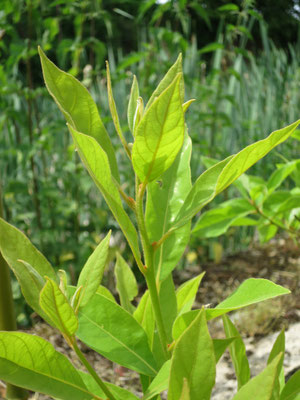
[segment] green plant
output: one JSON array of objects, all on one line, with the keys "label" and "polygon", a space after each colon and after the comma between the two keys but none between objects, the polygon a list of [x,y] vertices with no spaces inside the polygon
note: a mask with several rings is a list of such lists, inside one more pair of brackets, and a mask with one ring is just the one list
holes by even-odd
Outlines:
[{"label": "green plant", "polygon": [[[75,351],[88,373],[78,370],[45,339],[23,333],[0,332],[0,378],[8,382],[61,399],[133,400],[138,398],[126,390],[104,381],[96,373],[78,347],[77,338],[110,360],[136,371],[140,374],[143,391],[143,400],[159,399],[161,392],[168,389],[168,400],[209,400],[215,382],[216,364],[225,349],[229,346],[238,381],[238,391],[233,400],[249,399],[255,391],[257,400],[287,399],[297,392],[296,377],[292,377],[285,386],[283,371],[284,333],[280,334],[275,343],[264,371],[252,380],[242,339],[226,313],[258,302],[289,293],[289,290],[264,279],[247,279],[235,292],[216,307],[191,310],[203,273],[189,281],[175,291],[172,274],[189,240],[192,218],[209,202],[232,183],[248,168],[293,133],[300,121],[273,133],[265,139],[249,146],[206,170],[192,186],[190,170],[191,144],[183,117],[192,101],[184,102],[184,86],[180,56],[157,87],[145,107],[139,93],[137,79],[133,81],[128,110],[128,122],[134,141],[133,145],[125,141],[113,97],[108,64],[107,75],[109,105],[116,130],[135,174],[135,200],[126,194],[120,182],[117,162],[113,147],[93,101],[86,89],[73,77],[58,69],[40,49],[44,77],[48,89],[65,116],[78,153],[117,221],[130,247],[137,265],[144,277],[148,287],[135,309],[130,301],[136,294],[136,284],[130,268],[124,259],[118,256],[116,269],[117,289],[120,295],[121,305],[117,304],[112,294],[100,285],[108,254],[110,233],[100,242],[83,267],[76,287],[68,286],[63,271],[58,277],[48,261],[19,230],[0,218],[0,250],[19,281],[25,298],[30,306],[50,324],[59,330],[67,342]],[[212,339],[207,328],[207,320],[223,316],[225,338],[220,340]]]},{"label": "green plant", "polygon": [[[261,177],[244,174],[235,182],[235,186],[238,190],[241,196],[221,203],[216,207],[203,213],[198,220],[193,229],[193,234],[199,238],[205,238],[216,237],[226,233],[230,227],[249,226],[256,226],[258,231],[260,240],[263,243],[268,241],[275,236],[279,229],[286,232],[299,243],[300,230],[300,210],[299,206],[300,194],[299,181],[300,183],[300,160],[287,161],[286,159],[284,163],[277,164],[277,169],[271,175],[267,181]],[[287,186],[287,178],[292,177],[293,187]],[[207,165],[215,161],[207,158],[202,158]],[[293,136],[296,139],[300,137],[297,130]],[[284,188],[281,187],[285,184]]]}]

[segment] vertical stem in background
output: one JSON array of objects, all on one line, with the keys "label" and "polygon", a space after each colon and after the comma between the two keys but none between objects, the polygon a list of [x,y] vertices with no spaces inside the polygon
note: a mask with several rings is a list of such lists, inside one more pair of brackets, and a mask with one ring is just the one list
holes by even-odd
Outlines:
[{"label": "vertical stem in background", "polygon": [[[17,329],[13,301],[10,277],[9,267],[0,253],[0,330],[4,330],[9,331]],[[28,394],[25,390],[7,383],[6,396],[7,399],[23,400],[28,398]],[[1,180],[0,182],[0,217],[3,218],[2,192],[1,191]]]},{"label": "vertical stem in background", "polygon": [[[32,4],[30,0],[28,2],[27,10],[28,14],[27,23],[27,31],[28,43],[27,50],[26,67],[26,71],[27,87],[29,88],[29,92],[27,100],[28,116],[28,127],[29,139],[31,147],[33,146],[33,129],[32,106],[32,101],[31,97],[33,88],[32,73],[31,66],[30,53],[32,33]],[[41,216],[40,205],[40,201],[38,195],[38,181],[37,177],[36,164],[32,154],[30,157],[30,163],[32,175],[33,187],[33,198],[35,209],[37,221],[38,229],[42,230]]]}]

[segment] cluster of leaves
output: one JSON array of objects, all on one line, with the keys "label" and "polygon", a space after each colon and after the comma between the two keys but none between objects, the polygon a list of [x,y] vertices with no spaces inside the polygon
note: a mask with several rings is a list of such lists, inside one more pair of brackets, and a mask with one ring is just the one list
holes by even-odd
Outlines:
[{"label": "cluster of leaves", "polygon": [[[237,376],[238,390],[233,400],[249,400],[254,392],[257,400],[295,400],[299,393],[298,372],[285,385],[283,368],[284,346],[284,332],[279,335],[270,354],[266,368],[257,376],[250,380],[250,371],[243,341],[227,314],[231,311],[271,298],[289,293],[289,290],[264,279],[248,279],[231,295],[214,308],[191,309],[203,274],[191,279],[175,290],[172,274],[190,238],[191,220],[201,209],[273,148],[288,138],[296,129],[300,120],[208,168],[192,185],[190,172],[191,142],[183,117],[193,100],[184,102],[184,86],[180,56],[153,93],[145,107],[135,77],[133,82],[128,109],[128,123],[134,141],[133,145],[127,142],[123,134],[113,95],[108,64],[107,75],[109,105],[116,131],[131,164],[135,178],[135,198],[128,196],[121,185],[115,151],[92,98],[86,89],[73,76],[58,69],[40,49],[41,59],[46,86],[66,118],[70,132],[82,161],[118,223],[131,249],[135,261],[147,284],[147,288],[136,308],[131,303],[137,292],[135,279],[127,262],[118,255],[115,271],[121,306],[101,283],[108,256],[110,231],[83,265],[76,287],[67,285],[66,274],[61,270],[58,277],[52,266],[22,232],[0,218],[0,250],[19,281],[25,298],[29,305],[51,325],[59,330],[68,344],[72,347],[87,370],[88,374],[76,369],[65,356],[55,350],[51,344],[41,338],[23,333],[0,332],[0,378],[10,383],[60,399],[136,400],[137,396],[124,389],[103,381],[84,357],[77,344],[77,338],[105,357],[140,374],[143,391],[143,400],[159,399],[161,391],[168,390],[168,400],[209,400],[215,383],[216,364],[228,346]],[[212,339],[207,327],[207,321],[221,316],[223,320],[225,339]]]},{"label": "cluster of leaves", "polygon": [[[212,209],[201,214],[193,229],[193,234],[199,238],[206,238],[217,237],[227,232],[230,227],[249,226],[256,226],[259,234],[260,241],[263,243],[268,241],[275,236],[278,230],[284,230],[297,241],[299,240],[300,218],[300,210],[299,206],[300,194],[299,184],[300,182],[300,160],[296,160],[288,161],[286,159],[284,163],[277,164],[277,168],[266,182],[262,177],[243,174],[235,183],[235,185],[241,196],[224,202]],[[293,189],[286,185],[283,189],[282,186],[288,183],[285,181],[290,177],[294,185]],[[216,161],[204,157],[204,162],[210,164]],[[297,131],[292,136],[299,141],[299,132]]]}]

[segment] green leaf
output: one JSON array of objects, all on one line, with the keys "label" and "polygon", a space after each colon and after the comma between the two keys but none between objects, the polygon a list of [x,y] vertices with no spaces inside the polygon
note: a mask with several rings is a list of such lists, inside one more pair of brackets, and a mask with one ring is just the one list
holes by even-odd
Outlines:
[{"label": "green leaf", "polygon": [[[169,382],[169,378],[171,367],[171,360],[167,360],[163,365],[156,376],[151,383],[148,388],[144,395],[143,400],[149,400],[163,391],[167,390]],[[228,339],[213,339],[213,344],[216,360],[216,364],[223,354],[226,349],[236,338],[230,338]]]},{"label": "green leaf", "polygon": [[[157,372],[156,368],[156,364],[148,344],[148,339],[145,332],[136,320],[130,314],[117,304],[113,302],[101,295],[95,294],[88,304],[78,312],[79,326],[76,335],[81,340],[90,347],[112,361],[143,374],[150,376],[155,376]],[[69,290],[74,291],[74,289]]]},{"label": "green leaf", "polygon": [[[173,82],[175,78],[178,74],[183,72],[182,69],[182,56],[180,53],[176,61],[173,65],[169,70],[151,96],[147,104],[145,112],[149,107],[150,107],[156,98],[160,96],[165,89]],[[182,99],[182,103],[184,100],[184,86],[183,79],[180,83],[180,95]]]},{"label": "green leaf", "polygon": [[282,391],[280,396],[280,400],[300,400],[300,369],[293,374],[287,382]]},{"label": "green leaf", "polygon": [[[222,302],[216,306],[215,310],[222,310],[226,309],[229,310],[233,310],[237,309],[259,302],[282,295],[291,293],[289,292],[291,291],[266,279],[261,279],[251,278],[246,280],[228,297]],[[213,313],[213,309],[208,310],[208,311]]]},{"label": "green leaf", "polygon": [[200,284],[205,272],[203,272],[203,273],[187,281],[178,288],[176,292],[177,302],[178,315],[182,314],[190,310],[195,300],[196,295]]},{"label": "green leaf", "polygon": [[223,323],[225,334],[227,338],[236,337],[233,343],[229,346],[229,350],[235,371],[236,377],[237,377],[238,389],[239,389],[244,385],[250,380],[250,372],[249,363],[246,354],[246,349],[243,341],[238,331],[227,315],[223,315]]},{"label": "green leaf", "polygon": [[116,302],[116,300],[111,292],[105,287],[101,285],[98,288],[96,293],[97,293],[105,297],[114,302]]},{"label": "green leaf", "polygon": [[[97,383],[92,377],[92,376],[81,371],[78,371],[84,383],[90,392],[91,392],[99,396],[104,399],[107,399],[107,395],[103,392]],[[113,395],[119,400],[140,400],[136,396],[125,389],[108,382],[103,381]]]},{"label": "green leaf", "polygon": [[[125,138],[124,138],[120,124],[116,106],[115,101],[113,95],[111,81],[109,65],[108,61],[106,61],[107,81],[107,90],[108,94],[109,106],[113,121],[116,130],[121,142],[126,150],[128,151],[128,147]],[[130,154],[129,151],[128,154]]]},{"label": "green leaf", "polygon": [[172,274],[168,274],[170,275],[160,283],[159,294],[159,302],[160,302],[163,321],[167,338],[170,343],[172,342],[172,327],[177,315],[177,302],[176,297],[175,286],[173,280]]},{"label": "green leaf", "polygon": [[198,52],[200,54],[208,53],[209,52],[213,52],[219,49],[224,49],[224,45],[220,43],[216,42],[213,42],[201,48]]},{"label": "green leaf", "polygon": [[86,387],[78,372],[67,358],[63,355],[55,350],[51,344],[42,338],[24,333],[14,332],[0,332],[0,378],[7,382],[36,392],[40,392],[52,397],[67,400],[89,400],[96,397]]},{"label": "green leaf", "polygon": [[142,326],[145,331],[147,335],[150,348],[152,348],[154,335],[155,323],[150,295],[148,290],[146,290],[141,299],[133,315],[137,322]]},{"label": "green leaf", "polygon": [[45,285],[40,294],[40,306],[49,317],[57,328],[61,332],[68,337],[73,336],[76,331],[78,327],[78,323],[77,318],[73,309],[70,305],[67,299],[60,289],[58,285],[51,279],[47,278],[47,281]]},{"label": "green leaf", "polygon": [[[214,308],[206,309],[206,315],[207,321],[217,317],[232,311],[266,300],[282,295],[290,293],[289,290],[266,279],[259,279],[251,278],[246,280],[226,299]],[[200,310],[193,310],[179,316],[176,320],[173,327],[173,339],[176,340],[198,315]]]},{"label": "green leaf", "polygon": [[[190,162],[192,146],[190,139],[186,131],[183,145],[173,164],[162,176],[159,182],[153,182],[148,185],[147,190],[146,221],[146,226],[151,242],[156,242],[172,227],[173,220],[180,208],[182,203],[185,199],[187,194],[191,188],[191,179]],[[190,221],[186,225],[171,234],[159,247],[155,252],[155,262],[156,274],[159,275],[161,280],[168,276],[176,266],[182,255],[188,243],[190,236]]]},{"label": "green leaf", "polygon": [[172,358],[168,396],[168,400],[179,400],[181,395],[184,383],[184,379],[186,379],[190,390],[190,400],[209,400],[210,398],[212,389],[215,383],[216,365],[213,343],[208,331],[205,315],[205,310],[202,309],[197,317],[181,336],[175,345]]},{"label": "green leaf", "polygon": [[269,195],[270,194],[278,187],[281,185],[281,184],[295,169],[298,161],[293,161],[285,164],[272,173],[271,177],[269,179],[267,185]]},{"label": "green leaf", "polygon": [[216,363],[218,363],[218,362],[224,353],[227,348],[236,338],[237,337],[228,337],[230,338],[222,339],[213,339],[214,350],[216,359]]},{"label": "green leaf", "polygon": [[156,376],[151,383],[148,388],[144,395],[143,400],[148,400],[152,399],[152,398],[168,388],[169,377],[170,373],[171,365],[171,360],[167,360],[160,369]]},{"label": "green leaf", "polygon": [[234,225],[236,221],[242,217],[244,217],[250,213],[255,212],[255,208],[245,199],[239,198],[224,202],[217,208],[215,208],[206,212],[202,213],[193,230],[192,233],[196,236],[200,238],[218,237],[226,232],[230,226]]},{"label": "green leaf", "polygon": [[139,91],[138,82],[135,75],[133,77],[133,81],[131,89],[128,107],[127,114],[128,125],[130,130],[132,134],[134,133],[134,129],[135,123],[134,124],[135,116],[138,104],[137,102],[139,97]]},{"label": "green leaf", "polygon": [[180,227],[188,221],[195,215],[209,202],[218,194],[224,190],[249,168],[274,148],[288,138],[296,129],[300,122],[300,120],[280,130],[275,131],[269,135],[266,139],[261,140],[248,146],[235,155],[229,157],[213,166],[204,172],[196,181],[188,195],[178,214],[174,223],[174,229]]},{"label": "green leaf", "polygon": [[132,314],[134,310],[134,308],[131,302],[138,294],[138,288],[137,284],[136,279],[131,269],[121,255],[117,252],[117,261],[115,267],[116,287],[120,297],[121,306],[127,311]]},{"label": "green leaf", "polygon": [[139,248],[137,232],[131,221],[123,208],[118,190],[113,180],[106,154],[98,144],[95,139],[91,137],[76,131],[69,124],[69,129],[72,135],[80,156],[84,164],[103,196],[120,226],[129,244],[134,255],[137,260],[141,259]]},{"label": "green leaf", "polygon": [[185,378],[184,378],[182,390],[181,395],[179,400],[191,400],[190,393],[190,391],[187,379]]},{"label": "green leaf", "polygon": [[[277,355],[281,353],[284,355],[285,353],[285,337],[284,330],[282,330],[277,337],[275,342],[273,346],[268,359],[267,364],[270,364]],[[283,364],[284,358],[283,356],[278,368],[279,374],[278,385],[278,389],[276,394],[274,398],[278,398],[279,400],[279,394],[282,390],[285,385],[285,380]],[[300,384],[299,387],[300,389]]]},{"label": "green leaf", "polygon": [[119,174],[114,150],[107,132],[102,122],[96,105],[88,91],[76,78],[58,68],[50,61],[39,46],[39,53],[41,61],[45,83],[49,92],[64,115],[68,123],[76,130],[84,133],[96,139],[96,140],[107,155],[112,174],[117,181],[119,181]]},{"label": "green leaf", "polygon": [[173,163],[183,143],[184,133],[184,117],[180,92],[180,83],[183,75],[179,74],[170,85],[161,94],[145,112],[136,130],[135,140],[132,151],[132,161],[134,169],[142,182],[150,182],[156,179],[164,173]]},{"label": "green leaf", "polygon": [[103,275],[107,260],[109,248],[109,243],[111,234],[111,230],[107,235],[98,245],[94,251],[90,256],[82,269],[78,280],[77,287],[78,289],[81,285],[83,288],[81,293],[80,302],[80,307],[84,307],[88,303],[92,296],[96,293],[99,286],[102,280]]},{"label": "green leaf", "polygon": [[46,315],[41,308],[39,304],[39,297],[40,291],[45,282],[44,276],[46,275],[57,282],[58,280],[55,273],[51,265],[48,261],[36,248],[22,232],[2,219],[0,217],[0,250],[4,258],[14,273],[20,284],[22,292],[28,304],[40,315],[48,322],[50,322]]},{"label": "green leaf", "polygon": [[255,392],[255,400],[272,400],[272,395],[278,373],[278,369],[283,355],[279,354],[260,374],[253,378],[239,390],[232,400],[248,400],[252,398]]}]

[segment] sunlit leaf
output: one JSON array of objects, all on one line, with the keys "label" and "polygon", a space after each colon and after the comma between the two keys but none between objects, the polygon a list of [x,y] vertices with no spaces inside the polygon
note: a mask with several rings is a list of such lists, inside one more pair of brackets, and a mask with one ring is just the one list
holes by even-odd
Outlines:
[{"label": "sunlit leaf", "polygon": [[184,131],[184,117],[181,104],[182,104],[180,92],[180,83],[183,76],[179,74],[174,80],[160,95],[145,112],[142,119],[137,127],[132,153],[132,161],[134,169],[142,182],[150,182],[157,178],[171,166],[175,159],[183,143]]},{"label": "sunlit leaf", "polygon": [[77,318],[73,309],[70,305],[67,299],[60,289],[58,285],[52,280],[48,278],[46,283],[43,289],[40,294],[40,305],[43,310],[49,317],[52,321],[55,326],[64,334],[68,337],[73,336],[76,331],[78,327],[78,323]]},{"label": "sunlit leaf", "polygon": [[107,132],[102,122],[96,105],[88,91],[75,77],[61,70],[50,61],[39,46],[39,51],[45,82],[48,90],[64,115],[68,123],[76,130],[84,133],[95,138],[107,155],[112,174],[116,180],[119,180],[118,168],[113,147]]},{"label": "sunlit leaf", "polygon": [[90,256],[84,266],[80,274],[78,279],[77,288],[82,286],[82,290],[80,300],[80,306],[83,307],[88,303],[90,299],[96,292],[102,280],[103,275],[107,260],[108,254],[111,230],[107,235],[98,245],[94,251]]}]

